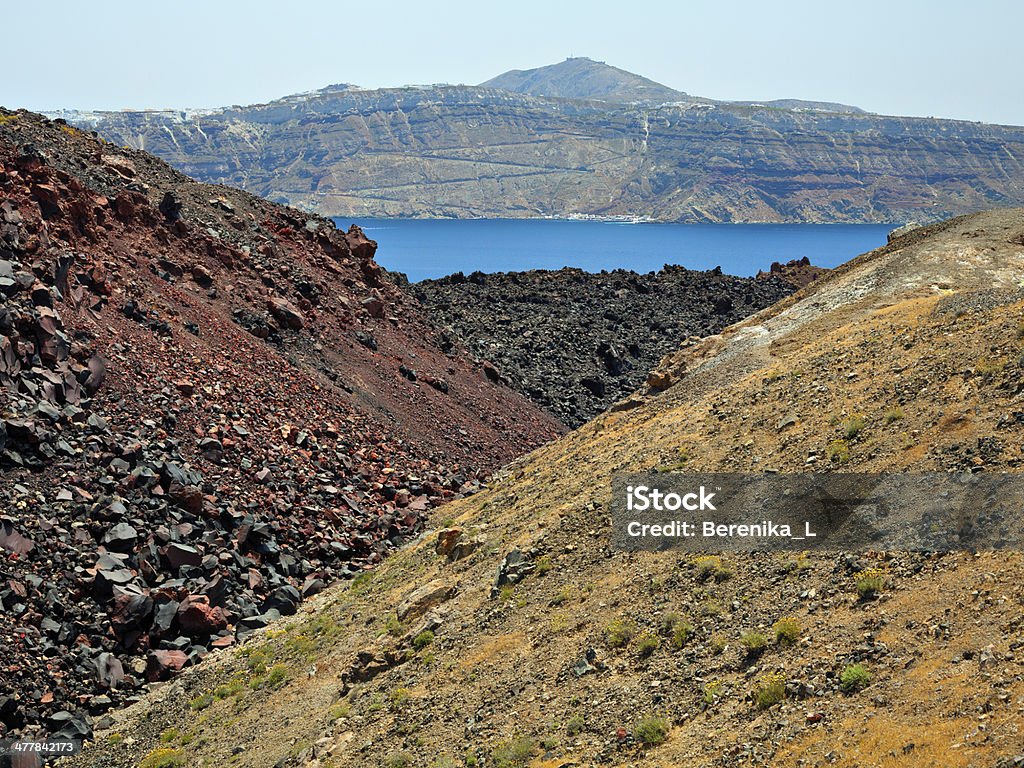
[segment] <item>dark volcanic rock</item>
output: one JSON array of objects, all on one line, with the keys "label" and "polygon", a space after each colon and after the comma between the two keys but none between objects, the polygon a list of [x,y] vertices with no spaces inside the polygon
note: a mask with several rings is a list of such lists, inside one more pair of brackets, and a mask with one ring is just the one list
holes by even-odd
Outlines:
[{"label": "dark volcanic rock", "polygon": [[806,283],[822,271],[801,261],[788,265],[773,265],[772,271],[751,279],[724,275],[719,269],[703,272],[668,266],[656,273],[639,274],[622,270],[594,274],[575,269],[513,273],[456,275],[414,284],[411,289],[440,325],[450,327],[485,364],[484,376],[505,382],[575,428],[643,385],[648,374],[663,356],[680,348],[688,338],[711,335],[792,293],[799,282]]},{"label": "dark volcanic rock", "polygon": [[[153,157],[102,143],[93,136],[24,112],[0,111],[0,666],[0,738],[89,729],[91,718],[130,701],[150,681],[162,680],[282,615],[295,613],[303,597],[371,567],[423,528],[426,510],[474,491],[493,469],[561,432],[558,423],[512,390],[483,381],[476,361],[455,344],[439,350],[439,329],[372,259],[376,246],[357,227],[341,233],[332,223],[227,188],[210,189],[175,172]],[[413,361],[426,386],[408,381],[398,370],[402,359]]]}]

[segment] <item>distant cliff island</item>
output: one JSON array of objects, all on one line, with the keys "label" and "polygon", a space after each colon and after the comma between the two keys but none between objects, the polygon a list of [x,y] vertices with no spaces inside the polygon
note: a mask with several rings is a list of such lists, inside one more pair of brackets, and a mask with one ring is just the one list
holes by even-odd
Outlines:
[{"label": "distant cliff island", "polygon": [[94,130],[110,142],[148,150],[198,179],[237,187],[330,217],[509,218],[536,217],[627,218],[671,222],[926,222],[980,209],[1024,204],[1024,128],[961,121],[875,115],[847,105],[789,99],[769,102],[725,102],[694,96],[591,59],[573,58],[551,66],[505,73],[478,86],[438,85],[366,90],[345,83],[259,105],[211,110],[64,112],[51,115]]}]

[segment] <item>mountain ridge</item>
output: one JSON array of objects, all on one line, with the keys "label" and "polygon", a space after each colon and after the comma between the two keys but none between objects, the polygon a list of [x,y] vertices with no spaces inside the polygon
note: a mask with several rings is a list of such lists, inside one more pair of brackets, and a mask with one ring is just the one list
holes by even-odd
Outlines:
[{"label": "mountain ridge", "polygon": [[545,97],[622,102],[657,102],[691,100],[690,95],[649,79],[616,67],[584,57],[571,57],[560,63],[526,70],[510,70],[481,83],[480,86]]},{"label": "mountain ridge", "polygon": [[979,209],[1024,204],[1024,128],[955,121],[779,107],[771,104],[719,102],[693,97],[670,103],[627,103],[534,95],[478,86],[443,85],[370,90],[329,88],[260,105],[193,111],[66,113],[62,116],[118,144],[146,149],[201,180],[237,186],[270,199],[331,217],[595,217],[638,216],[664,222],[929,222]]}]

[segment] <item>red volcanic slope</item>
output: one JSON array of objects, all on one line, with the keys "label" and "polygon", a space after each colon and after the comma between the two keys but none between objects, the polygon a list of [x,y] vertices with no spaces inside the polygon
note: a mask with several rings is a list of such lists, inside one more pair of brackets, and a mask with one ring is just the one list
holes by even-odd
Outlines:
[{"label": "red volcanic slope", "polygon": [[423,510],[472,488],[488,472],[562,432],[562,426],[517,394],[437,328],[373,260],[376,244],[355,227],[339,232],[331,222],[233,190],[196,183],[147,154],[109,145],[92,136],[29,113],[0,111],[0,540],[0,668],[0,736],[44,723],[52,730],[79,731],[147,680],[159,679],[244,634],[329,581],[377,561],[389,547],[420,530]]}]

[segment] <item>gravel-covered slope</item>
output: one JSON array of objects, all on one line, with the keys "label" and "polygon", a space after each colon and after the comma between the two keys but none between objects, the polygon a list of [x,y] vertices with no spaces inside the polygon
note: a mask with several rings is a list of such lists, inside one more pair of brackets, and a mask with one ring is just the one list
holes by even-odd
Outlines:
[{"label": "gravel-covered slope", "polygon": [[558,423],[516,393],[491,381],[461,347],[447,342],[420,309],[373,260],[376,245],[355,228],[342,233],[330,222],[227,188],[198,184],[145,153],[122,149],[31,113],[0,110],[0,738],[36,731],[81,736],[150,682],[162,680],[283,614],[333,580],[359,572],[421,529],[426,509],[477,489],[483,476],[562,431]]}]

